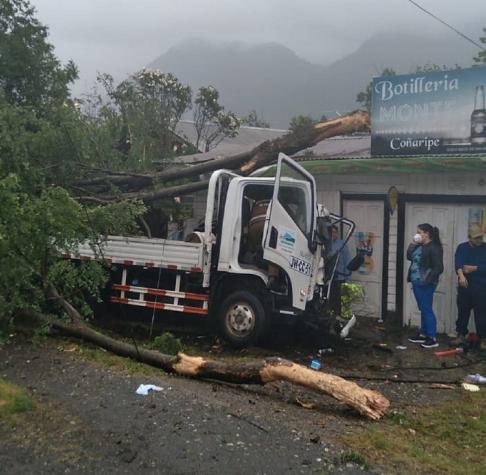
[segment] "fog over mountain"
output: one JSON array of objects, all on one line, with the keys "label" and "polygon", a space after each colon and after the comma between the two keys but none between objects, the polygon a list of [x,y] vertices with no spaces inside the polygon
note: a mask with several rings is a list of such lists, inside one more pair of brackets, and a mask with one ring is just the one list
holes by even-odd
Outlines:
[{"label": "fog over mountain", "polygon": [[433,38],[401,33],[388,33],[374,36],[353,53],[327,66],[314,64],[298,56],[291,49],[275,43],[268,43],[250,46],[240,42],[218,43],[197,39],[184,41],[173,47],[147,66],[174,73],[181,81],[190,85],[195,90],[201,86],[211,84],[219,90],[222,102],[226,108],[243,116],[253,109],[274,127],[287,127],[291,118],[300,114],[320,118],[323,114],[329,117],[334,116],[336,112],[343,113],[357,108],[356,94],[364,89],[373,76],[379,75],[384,68],[391,67],[398,73],[409,73],[426,64],[446,65],[453,68],[456,64],[465,67],[471,66],[477,49],[465,42],[457,41],[456,37]]}]

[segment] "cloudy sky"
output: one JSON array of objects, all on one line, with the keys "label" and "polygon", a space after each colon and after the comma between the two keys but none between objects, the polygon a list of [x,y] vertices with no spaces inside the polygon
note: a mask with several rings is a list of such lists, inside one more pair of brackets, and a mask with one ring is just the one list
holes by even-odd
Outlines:
[{"label": "cloudy sky", "polygon": [[[314,62],[328,63],[354,51],[364,41],[379,32],[398,31],[418,32],[437,36],[452,35],[459,41],[464,40],[421,11],[408,0],[289,0],[38,0],[30,0],[37,10],[37,17],[50,28],[50,41],[55,45],[57,54],[62,60],[73,59],[80,69],[81,79],[76,88],[87,89],[98,71],[108,72],[119,78],[149,63],[176,43],[188,38],[200,37],[215,41],[243,41],[248,43],[277,42],[289,47],[301,56]],[[486,25],[486,0],[415,0],[421,5],[477,41],[482,32],[481,27]]]}]

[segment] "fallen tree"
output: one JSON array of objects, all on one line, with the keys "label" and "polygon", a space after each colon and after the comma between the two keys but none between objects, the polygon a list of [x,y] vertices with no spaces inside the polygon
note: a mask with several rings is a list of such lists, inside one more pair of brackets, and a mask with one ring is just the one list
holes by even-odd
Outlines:
[{"label": "fallen tree", "polygon": [[51,327],[68,335],[73,336],[94,344],[118,355],[131,358],[153,366],[161,368],[165,371],[195,378],[209,378],[239,384],[258,384],[263,385],[276,381],[285,381],[306,387],[317,392],[326,394],[352,407],[365,416],[373,420],[378,420],[385,414],[390,404],[384,396],[376,391],[362,388],[355,383],[346,380],[336,375],[315,371],[290,361],[276,357],[242,363],[226,363],[187,355],[181,352],[176,356],[167,355],[114,339],[93,329],[86,324],[76,309],[52,288],[48,288],[48,299],[57,301],[70,317],[70,324],[56,319],[51,323]]},{"label": "fallen tree", "polygon": [[[338,118],[317,123],[308,129],[294,131],[276,139],[262,143],[250,151],[231,156],[209,159],[204,162],[181,167],[173,167],[148,174],[110,173],[78,181],[75,185],[87,193],[78,196],[79,200],[106,202],[117,201],[121,199],[140,199],[147,203],[166,197],[182,195],[203,189],[208,185],[206,181],[198,181],[181,185],[166,186],[175,180],[190,179],[223,168],[234,170],[243,175],[247,175],[262,167],[270,164],[276,161],[280,152],[290,155],[312,146],[330,137],[349,134],[355,132],[370,131],[370,117],[366,111],[359,110]],[[124,191],[116,195],[110,195],[96,190],[110,188],[114,185]]]}]

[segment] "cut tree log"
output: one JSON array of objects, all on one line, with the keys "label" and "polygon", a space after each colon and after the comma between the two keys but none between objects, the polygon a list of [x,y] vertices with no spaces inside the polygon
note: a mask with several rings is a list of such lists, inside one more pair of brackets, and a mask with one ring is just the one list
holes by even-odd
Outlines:
[{"label": "cut tree log", "polygon": [[[218,169],[225,168],[238,171],[241,175],[248,175],[257,169],[270,164],[276,161],[280,152],[290,155],[314,145],[330,137],[366,131],[370,131],[370,117],[366,111],[358,110],[338,118],[317,123],[307,130],[287,134],[271,141],[267,141],[259,145],[252,150],[231,156],[211,159],[204,162],[182,168],[178,167],[171,168],[145,175],[115,174],[95,177],[91,179],[85,179],[76,183],[80,187],[100,186],[106,183],[122,187],[124,191],[118,195],[108,196],[94,192],[95,196],[105,201],[117,201],[125,199],[140,199],[148,203],[164,197],[184,195],[207,187],[207,182],[200,183],[196,182],[177,186],[165,187],[165,183],[176,180],[198,177]],[[93,201],[93,195],[78,196],[79,200]]]},{"label": "cut tree log", "polygon": [[279,381],[285,381],[308,388],[317,392],[329,395],[341,402],[352,407],[368,418],[378,420],[385,414],[390,404],[384,396],[376,391],[362,388],[355,383],[334,375],[315,371],[287,360],[276,357],[242,363],[228,363],[191,356],[181,353],[176,356],[167,355],[114,339],[95,330],[77,319],[72,323],[67,323],[60,321],[51,322],[52,328],[94,344],[118,355],[131,358],[153,366],[161,368],[165,371],[195,378],[209,378],[239,384],[257,384],[264,385],[270,382]]}]

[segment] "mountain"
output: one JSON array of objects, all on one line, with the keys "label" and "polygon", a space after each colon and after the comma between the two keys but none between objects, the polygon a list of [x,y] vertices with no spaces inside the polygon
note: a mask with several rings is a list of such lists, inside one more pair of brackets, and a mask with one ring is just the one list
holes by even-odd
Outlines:
[{"label": "mountain", "polygon": [[473,46],[452,36],[441,38],[433,38],[394,33],[372,37],[353,53],[327,66],[314,64],[298,56],[291,50],[281,45],[273,43],[250,46],[239,43],[214,44],[200,39],[189,40],[172,47],[148,66],[172,72],[184,83],[189,84],[195,92],[201,86],[213,85],[220,92],[221,102],[227,110],[231,110],[239,115],[246,115],[253,109],[274,127],[287,127],[292,117],[298,115],[309,115],[318,119],[324,114],[332,117],[335,111],[342,113],[358,108],[355,100],[358,92],[364,89],[373,76],[377,76],[386,67],[391,67],[398,73],[413,73],[417,66],[428,64],[470,66],[476,52]]}]

